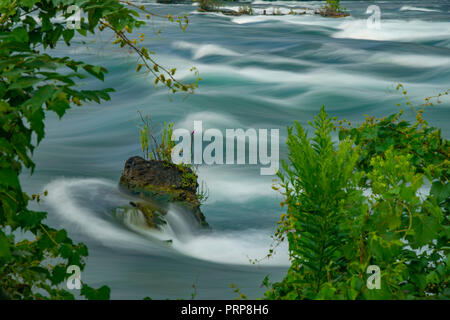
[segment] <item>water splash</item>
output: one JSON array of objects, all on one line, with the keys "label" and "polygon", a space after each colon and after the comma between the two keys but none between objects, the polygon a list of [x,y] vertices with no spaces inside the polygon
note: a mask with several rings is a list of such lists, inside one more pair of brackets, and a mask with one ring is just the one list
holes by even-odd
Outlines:
[{"label": "water splash", "polygon": [[[162,226],[160,231],[147,227],[143,214],[134,208],[120,208],[129,203],[130,198],[120,194],[114,182],[98,179],[58,179],[45,186],[48,191],[46,202],[52,213],[57,214],[65,223],[84,235],[94,239],[107,246],[132,250],[136,250],[143,253],[170,255],[176,253],[199,259],[218,263],[247,265],[251,263],[248,259],[262,258],[267,254],[271,242],[270,235],[270,230],[259,230],[251,229],[240,231],[217,231],[206,233],[199,233],[189,215],[183,214],[184,209],[175,205],[171,205],[165,217],[167,224]],[[289,265],[286,246],[279,248],[279,253],[275,258],[263,262],[262,265]]]}]

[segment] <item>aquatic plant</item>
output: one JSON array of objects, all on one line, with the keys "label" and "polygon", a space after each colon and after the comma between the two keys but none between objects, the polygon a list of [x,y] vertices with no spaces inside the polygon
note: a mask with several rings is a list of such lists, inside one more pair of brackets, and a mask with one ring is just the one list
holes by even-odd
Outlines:
[{"label": "aquatic plant", "polygon": [[173,126],[172,122],[169,123],[165,122],[163,127],[162,132],[160,137],[155,136],[153,132],[154,128],[152,127],[149,114],[144,117],[140,111],[138,111],[142,122],[139,127],[141,148],[144,156],[144,159],[149,160],[156,160],[172,162],[171,156],[173,147],[175,146],[175,142],[172,140]]},{"label": "aquatic plant", "polygon": [[204,204],[207,200],[209,197],[209,189],[205,181],[202,181],[197,190],[197,197],[200,203],[200,204]]},{"label": "aquatic plant", "polygon": [[325,8],[331,10],[335,12],[343,12],[343,8],[340,5],[340,0],[326,0],[326,4]]},{"label": "aquatic plant", "polygon": [[[160,138],[153,133],[154,129],[152,126],[149,115],[143,116],[139,110],[138,112],[142,122],[139,128],[140,136],[140,141],[141,147],[145,160],[152,160],[165,161],[165,163],[172,163],[172,150],[175,145],[175,141],[172,140],[173,128],[173,123],[164,122],[162,132]],[[205,203],[209,196],[209,190],[205,181],[198,185],[197,184],[197,167],[188,163],[181,163],[176,166],[183,172],[182,179],[182,187],[196,189],[196,194],[197,198],[201,204]]]}]

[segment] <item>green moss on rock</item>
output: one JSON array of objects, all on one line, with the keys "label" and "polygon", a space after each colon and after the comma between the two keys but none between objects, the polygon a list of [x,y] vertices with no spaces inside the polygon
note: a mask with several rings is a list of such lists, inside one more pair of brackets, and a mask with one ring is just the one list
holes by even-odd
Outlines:
[{"label": "green moss on rock", "polygon": [[[156,208],[163,213],[167,213],[167,208],[170,203],[175,203],[188,209],[186,214],[192,214],[200,227],[207,227],[208,225],[204,216],[200,209],[200,204],[196,192],[198,187],[197,176],[190,168],[182,165],[176,165],[168,161],[150,160],[146,160],[140,157],[132,157],[126,161],[123,173],[119,181],[119,185],[123,191],[130,193],[143,199],[139,209],[152,221],[154,216],[151,208]],[[153,224],[150,221],[149,225]]]}]

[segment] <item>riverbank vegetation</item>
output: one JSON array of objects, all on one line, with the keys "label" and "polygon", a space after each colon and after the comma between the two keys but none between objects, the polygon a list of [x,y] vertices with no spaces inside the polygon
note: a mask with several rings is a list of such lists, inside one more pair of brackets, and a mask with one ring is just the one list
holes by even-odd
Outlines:
[{"label": "riverbank vegetation", "polygon": [[[333,122],[323,108],[311,125],[316,130],[311,138],[300,124],[288,128],[287,144],[289,149],[288,161],[284,162],[279,175],[280,185],[273,188],[280,191],[285,200],[280,204],[287,210],[281,217],[276,235],[278,241],[288,240],[291,266],[285,278],[280,283],[272,283],[266,278],[264,283],[269,289],[266,293],[266,299],[444,299],[449,296],[448,281],[450,255],[449,251],[450,173],[450,144],[441,134],[441,130],[429,125],[422,116],[426,107],[432,105],[433,97],[429,97],[423,106],[415,108],[407,97],[406,104],[416,114],[416,122],[412,123],[402,118],[403,110],[378,120],[368,116],[363,124],[354,126],[346,121]],[[370,265],[380,269],[380,282],[377,288],[368,286]],[[340,142],[334,143],[331,134],[333,130],[338,132]],[[407,93],[400,84],[397,89]],[[439,102],[442,94],[434,97]]]}]

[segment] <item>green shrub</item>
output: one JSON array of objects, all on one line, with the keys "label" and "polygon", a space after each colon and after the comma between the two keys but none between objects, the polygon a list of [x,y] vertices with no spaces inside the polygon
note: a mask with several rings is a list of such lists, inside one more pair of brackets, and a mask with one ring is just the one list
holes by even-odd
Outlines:
[{"label": "green shrub", "polygon": [[198,5],[199,3],[199,7],[201,10],[208,11],[212,11],[216,9],[220,4],[219,0],[197,0]]},{"label": "green shrub", "polygon": [[325,9],[327,9],[331,10],[335,12],[342,12],[343,10],[343,9],[340,5],[340,0],[326,0],[326,4]]},{"label": "green shrub", "polygon": [[[277,235],[279,242],[288,239],[291,265],[285,278],[279,283],[270,284],[266,278],[264,284],[270,288],[266,293],[267,299],[406,299],[445,298],[449,296],[448,282],[449,268],[449,227],[450,187],[448,183],[450,150],[448,141],[441,136],[440,130],[429,126],[422,117],[423,109],[416,110],[417,122],[413,124],[401,119],[402,111],[388,117],[376,120],[369,116],[364,123],[357,127],[335,126],[322,108],[313,125],[316,134],[310,139],[298,122],[294,128],[288,128],[287,145],[289,149],[288,162],[283,162],[282,169],[278,174],[281,181],[279,189],[285,198],[281,205],[287,207],[287,212],[281,216]],[[368,276],[366,272],[369,265],[377,265],[381,270],[381,289],[368,289],[366,284]],[[334,144],[331,135],[332,129],[339,130],[339,144]],[[427,183],[431,186],[429,194],[420,195]],[[408,99],[407,105],[413,107]]]},{"label": "green shrub", "polygon": [[164,122],[164,126],[162,131],[161,138],[154,135],[149,116],[143,117],[139,110],[138,112],[141,117],[142,124],[139,129],[140,131],[140,138],[141,148],[145,159],[149,160],[154,159],[154,160],[167,161],[172,162],[171,156],[172,150],[176,143],[172,140],[173,128],[173,124],[171,121],[170,123]]}]

